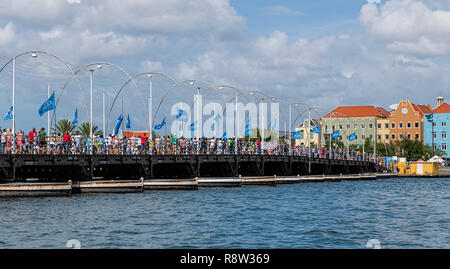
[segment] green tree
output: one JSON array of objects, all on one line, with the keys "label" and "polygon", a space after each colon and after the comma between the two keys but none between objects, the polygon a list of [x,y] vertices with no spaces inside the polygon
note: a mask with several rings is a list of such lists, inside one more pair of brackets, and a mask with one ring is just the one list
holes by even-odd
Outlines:
[{"label": "green tree", "polygon": [[[82,135],[86,137],[89,137],[90,135],[90,124],[88,122],[84,122],[79,126],[79,130]],[[97,136],[103,133],[101,132],[103,131],[98,130],[98,126],[94,125],[93,126],[92,131],[93,129],[93,134]]]},{"label": "green tree", "polygon": [[66,132],[72,132],[76,127],[76,126],[72,124],[69,120],[65,119],[63,119],[59,121],[58,122],[55,127],[56,128],[52,128],[52,132],[55,133],[60,133],[62,134]]}]

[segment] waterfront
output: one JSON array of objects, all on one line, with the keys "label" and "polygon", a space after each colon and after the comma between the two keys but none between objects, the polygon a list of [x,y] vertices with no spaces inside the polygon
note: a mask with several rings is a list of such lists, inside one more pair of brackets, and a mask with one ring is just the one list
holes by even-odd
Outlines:
[{"label": "waterfront", "polygon": [[316,183],[306,183],[273,187],[267,186],[256,186],[237,188],[208,188],[195,191],[162,191],[126,194],[74,195],[70,197],[60,197],[5,199],[0,200],[0,248],[65,248],[68,239],[77,239],[81,244],[81,248],[365,248],[369,239],[379,239],[382,248],[450,248],[450,242],[450,183],[449,178],[394,178],[371,181],[351,181]]}]

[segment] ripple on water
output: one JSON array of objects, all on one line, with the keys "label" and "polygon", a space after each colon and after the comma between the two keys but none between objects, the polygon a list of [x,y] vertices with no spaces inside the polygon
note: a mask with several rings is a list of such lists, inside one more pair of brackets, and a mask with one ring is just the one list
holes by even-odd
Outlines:
[{"label": "ripple on water", "polygon": [[379,239],[383,248],[450,248],[448,213],[450,209],[450,181],[446,179],[397,178],[373,181],[310,183],[272,187],[207,188],[196,191],[158,192],[148,192],[137,194],[113,194],[75,195],[71,197],[62,197],[1,200],[0,210],[0,248],[64,248],[68,239],[78,239],[84,248],[364,248],[369,239]]}]

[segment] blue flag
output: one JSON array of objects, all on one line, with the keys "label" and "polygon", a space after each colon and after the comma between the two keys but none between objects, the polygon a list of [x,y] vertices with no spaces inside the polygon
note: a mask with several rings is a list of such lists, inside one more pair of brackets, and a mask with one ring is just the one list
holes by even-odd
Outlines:
[{"label": "blue flag", "polygon": [[74,115],[74,120],[72,122],[73,125],[76,125],[78,121],[77,118],[77,110],[76,108]]},{"label": "blue flag", "polygon": [[250,135],[251,125],[250,118],[249,118],[245,126],[245,132],[244,136],[246,137],[249,137]]},{"label": "blue flag", "polygon": [[339,138],[340,134],[339,135],[339,130],[335,131],[334,131],[331,136],[333,138]]},{"label": "blue flag", "polygon": [[41,116],[47,112],[48,111],[55,109],[55,104],[54,91],[51,96],[43,103],[39,109],[39,115]]},{"label": "blue flag", "polygon": [[425,115],[426,117],[428,122],[433,122],[433,114],[427,114]]},{"label": "blue flag", "polygon": [[301,139],[300,134],[301,136],[301,131],[296,131],[294,132],[293,133],[293,139]]},{"label": "blue flag", "polygon": [[119,131],[119,129],[123,120],[123,115],[121,114],[118,118],[116,122],[116,123],[114,131],[114,135],[117,135]]},{"label": "blue flag", "polygon": [[9,112],[5,115],[4,120],[6,120],[4,121],[9,120],[13,118],[13,107],[12,105],[10,111],[7,111]]},{"label": "blue flag", "polygon": [[353,133],[349,135],[349,141],[353,141],[356,140],[356,135],[357,134]]},{"label": "blue flag", "polygon": [[164,118],[161,123],[154,126],[154,129],[159,130],[166,124],[166,118]]},{"label": "blue flag", "polygon": [[178,114],[176,115],[176,119],[180,121],[185,122],[187,121],[187,115],[186,111],[182,109],[178,109]]},{"label": "blue flag", "polygon": [[196,123],[194,122],[195,123],[191,123],[190,127],[191,131],[195,131],[196,129]]},{"label": "blue flag", "polygon": [[130,129],[131,127],[131,123],[129,115],[127,115],[127,119],[126,128]]},{"label": "blue flag", "polygon": [[227,133],[226,130],[223,134],[222,139],[227,139]]},{"label": "blue flag", "polygon": [[312,132],[315,133],[320,134],[320,126],[315,126],[317,127],[312,128]]}]

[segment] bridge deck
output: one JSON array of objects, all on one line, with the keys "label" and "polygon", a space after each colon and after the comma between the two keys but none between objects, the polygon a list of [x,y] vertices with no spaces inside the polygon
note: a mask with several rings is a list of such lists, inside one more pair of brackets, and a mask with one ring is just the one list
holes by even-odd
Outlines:
[{"label": "bridge deck", "polygon": [[301,156],[275,155],[0,155],[0,181],[18,181],[30,178],[37,178],[43,181],[68,180],[79,181],[97,179],[138,179],[142,177],[146,179],[161,178],[184,178],[216,176],[267,176],[277,175],[284,176],[309,174],[309,164],[311,164],[311,174],[341,174],[375,172],[375,164],[371,162],[348,160],[313,158]]}]

